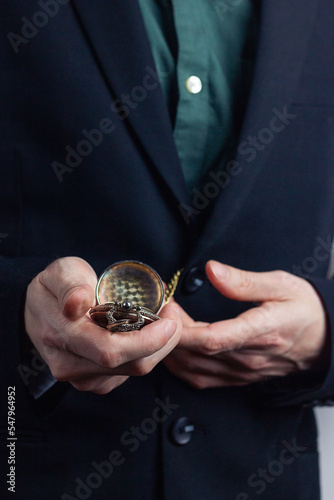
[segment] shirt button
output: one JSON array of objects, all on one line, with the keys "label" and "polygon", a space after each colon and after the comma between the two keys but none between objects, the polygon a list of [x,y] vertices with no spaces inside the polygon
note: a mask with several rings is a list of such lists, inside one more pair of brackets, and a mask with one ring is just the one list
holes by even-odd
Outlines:
[{"label": "shirt button", "polygon": [[202,89],[202,82],[199,77],[192,75],[194,76],[190,76],[186,81],[186,88],[190,94],[198,94]]}]

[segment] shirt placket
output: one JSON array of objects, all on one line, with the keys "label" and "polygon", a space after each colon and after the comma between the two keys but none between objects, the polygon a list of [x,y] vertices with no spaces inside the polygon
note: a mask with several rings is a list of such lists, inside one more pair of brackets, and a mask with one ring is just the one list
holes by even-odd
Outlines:
[{"label": "shirt placket", "polygon": [[201,10],[198,4],[198,0],[172,0],[175,26],[178,40],[177,77],[179,96],[174,131],[174,137],[187,185],[191,188],[196,185],[201,176],[203,168],[203,158],[206,140],[208,119],[209,81],[209,54],[207,37],[200,14]]}]

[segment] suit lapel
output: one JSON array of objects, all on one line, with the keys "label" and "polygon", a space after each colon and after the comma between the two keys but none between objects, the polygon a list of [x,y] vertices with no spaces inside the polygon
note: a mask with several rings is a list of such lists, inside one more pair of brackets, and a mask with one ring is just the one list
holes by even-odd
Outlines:
[{"label": "suit lapel", "polygon": [[[260,131],[268,126],[275,110],[282,114],[291,101],[298,82],[317,10],[318,0],[281,0],[262,0],[261,29],[253,84],[242,130],[238,143],[247,142],[249,136],[257,136]],[[119,99],[124,94],[129,94],[136,86],[142,86],[147,74],[156,70],[145,28],[137,0],[101,0],[92,7],[90,0],[72,0],[76,10],[90,43],[115,99]],[[173,134],[163,94],[160,85],[156,89],[147,91],[147,96],[135,109],[131,109],[126,121],[143,147],[143,152],[148,156],[179,202],[191,205],[173,139]],[[201,237],[193,251],[193,256],[197,261],[208,247],[214,245],[228,229],[247,202],[257,179],[265,165],[272,148],[279,135],[256,156],[255,161],[247,162],[245,155],[240,148],[235,157],[242,169],[240,174],[231,178],[229,185],[219,194]]]},{"label": "suit lapel", "polygon": [[[251,193],[257,179],[265,165],[272,148],[279,137],[279,133],[274,136],[271,142],[266,145],[264,149],[256,154],[256,158],[251,161],[247,161],[251,156],[244,153],[250,136],[258,136],[259,132],[270,125],[271,119],[275,116],[284,115],[288,110],[288,106],[293,100],[311,35],[317,10],[318,0],[283,0],[279,2],[275,0],[262,0],[260,35],[255,70],[252,87],[242,130],[238,143],[239,147],[235,157],[241,169],[238,175],[230,177],[230,182],[219,194],[202,235],[193,251],[193,258],[198,261],[210,246],[214,245],[228,229],[232,227],[235,219],[251,197]],[[276,126],[280,123],[284,126],[284,121],[289,122],[289,117],[276,121]]]},{"label": "suit lapel", "polygon": [[173,138],[173,133],[164,96],[160,85],[157,85],[156,69],[139,6],[137,0],[100,0],[92,5],[92,0],[72,0],[79,18],[106,79],[112,91],[114,102],[119,108],[121,96],[137,91],[139,102],[131,100],[135,107],[129,109],[129,114],[125,121],[142,145],[142,150],[150,159],[152,163],[158,170],[179,202],[187,202],[189,198]]}]

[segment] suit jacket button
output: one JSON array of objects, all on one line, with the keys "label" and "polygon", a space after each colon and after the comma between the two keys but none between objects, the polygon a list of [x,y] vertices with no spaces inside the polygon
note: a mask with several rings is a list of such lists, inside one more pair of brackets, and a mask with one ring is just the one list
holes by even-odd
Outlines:
[{"label": "suit jacket button", "polygon": [[174,422],[171,426],[169,430],[169,438],[174,444],[182,446],[190,442],[192,438],[192,434],[195,430],[195,426],[189,418],[185,417],[181,417]]},{"label": "suit jacket button", "polygon": [[204,284],[204,283],[207,279],[204,269],[200,267],[192,267],[186,274],[183,280],[182,286],[185,293],[194,293],[200,289]]}]

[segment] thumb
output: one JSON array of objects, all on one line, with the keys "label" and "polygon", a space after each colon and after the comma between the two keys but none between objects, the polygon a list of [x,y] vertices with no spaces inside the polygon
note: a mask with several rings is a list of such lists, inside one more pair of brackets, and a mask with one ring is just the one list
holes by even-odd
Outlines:
[{"label": "thumb", "polygon": [[87,262],[80,258],[76,257],[65,257],[57,260],[48,266],[39,276],[40,283],[45,287],[57,298],[59,306],[64,316],[71,320],[75,320],[85,315],[88,309],[95,304],[95,289],[97,281],[96,275],[93,269]]},{"label": "thumb", "polygon": [[273,300],[283,300],[285,290],[283,277],[286,273],[281,271],[263,272],[251,272],[235,268],[216,261],[209,261],[206,265],[206,271],[208,278],[214,287],[223,295],[234,300],[250,302],[261,302]]}]

